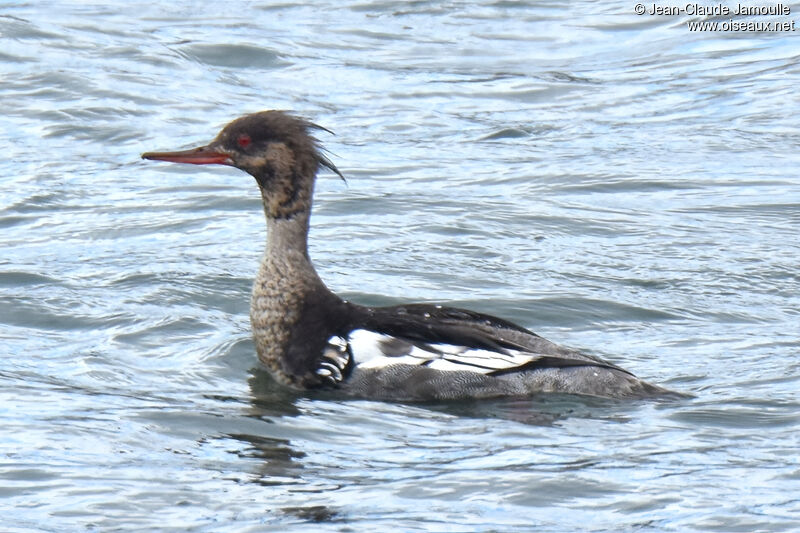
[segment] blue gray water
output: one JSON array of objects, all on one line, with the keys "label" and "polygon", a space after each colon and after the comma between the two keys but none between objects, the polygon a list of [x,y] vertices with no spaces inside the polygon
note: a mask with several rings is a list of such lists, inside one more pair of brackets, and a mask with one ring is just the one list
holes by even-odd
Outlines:
[{"label": "blue gray water", "polygon": [[[365,1],[304,3],[148,2],[5,2],[0,9],[0,519],[3,531],[670,531],[797,531],[800,527],[800,273],[800,44],[797,33],[691,33],[684,17],[635,16],[632,2],[485,2]],[[324,281],[345,298],[371,305],[416,300],[459,305],[509,318],[557,342],[599,354],[656,383],[696,396],[686,401],[630,403],[554,397],[457,404],[394,404],[292,394],[275,385],[257,368],[248,322],[249,291],[265,236],[259,198],[251,178],[233,169],[141,162],[142,151],[188,147],[210,140],[222,124],[243,113],[271,108],[293,110],[336,132],[321,137],[348,182],[324,174],[318,183],[310,251]]]}]

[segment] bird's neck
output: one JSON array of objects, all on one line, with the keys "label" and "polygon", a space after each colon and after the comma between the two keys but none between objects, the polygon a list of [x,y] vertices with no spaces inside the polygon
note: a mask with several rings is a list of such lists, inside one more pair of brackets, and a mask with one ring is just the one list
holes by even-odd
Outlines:
[{"label": "bird's neck", "polygon": [[308,256],[307,243],[310,209],[300,209],[288,216],[271,216],[268,197],[264,201],[267,218],[267,240],[265,253],[253,286],[250,315],[254,339],[259,358],[279,381],[302,386],[309,368],[316,368],[307,361],[307,357],[317,357],[322,350],[299,354],[291,353],[293,343],[301,343],[303,335],[316,334],[318,325],[314,320],[313,312],[320,301],[328,301],[336,298],[325,286],[317,274]]},{"label": "bird's neck", "polygon": [[285,218],[277,218],[267,215],[267,235],[266,254],[268,258],[293,257],[309,261],[307,247],[310,214],[307,210]]},{"label": "bird's neck", "polygon": [[281,213],[276,217],[274,199],[262,191],[267,230],[267,239],[265,253],[261,264],[260,278],[271,278],[270,284],[296,290],[322,289],[324,285],[318,276],[309,258],[307,245],[311,210],[310,200],[300,205],[294,204],[290,213]]}]

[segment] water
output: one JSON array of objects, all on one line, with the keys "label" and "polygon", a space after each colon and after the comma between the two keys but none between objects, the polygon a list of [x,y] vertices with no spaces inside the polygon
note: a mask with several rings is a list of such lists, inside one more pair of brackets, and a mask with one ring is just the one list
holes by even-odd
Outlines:
[{"label": "water", "polygon": [[[2,115],[0,178],[0,520],[4,531],[669,531],[790,531],[800,529],[798,312],[800,287],[800,130],[797,126],[800,49],[795,33],[690,33],[685,17],[635,16],[632,3],[447,2],[247,3],[177,2],[121,4],[6,2],[0,11],[0,107]],[[696,396],[688,401],[628,403],[557,397],[456,404],[394,404],[291,394],[257,370],[247,315],[249,290],[265,237],[259,199],[252,179],[233,169],[185,167],[140,161],[141,151],[190,147],[211,139],[221,125],[240,114],[268,108],[292,109],[337,132],[320,136],[349,182],[325,174],[318,183],[310,251],[321,275],[338,294],[359,302],[437,301],[499,314],[558,342],[600,354],[652,381]]]}]

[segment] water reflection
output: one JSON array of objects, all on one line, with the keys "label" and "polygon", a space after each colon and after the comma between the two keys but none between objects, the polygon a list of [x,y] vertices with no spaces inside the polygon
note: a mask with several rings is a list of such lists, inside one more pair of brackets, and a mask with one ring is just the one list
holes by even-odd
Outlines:
[{"label": "water reflection", "polygon": [[249,415],[257,418],[266,419],[273,417],[296,416],[301,413],[295,402],[304,395],[276,382],[267,371],[260,367],[255,367],[250,370],[251,374],[248,381],[251,396],[250,401],[253,409]]}]

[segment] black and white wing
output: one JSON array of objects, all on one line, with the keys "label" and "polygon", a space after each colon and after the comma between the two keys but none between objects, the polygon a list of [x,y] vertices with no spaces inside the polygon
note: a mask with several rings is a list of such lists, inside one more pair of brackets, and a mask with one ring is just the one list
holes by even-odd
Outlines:
[{"label": "black and white wing", "polygon": [[423,366],[446,372],[463,371],[494,375],[523,368],[541,358],[539,355],[519,350],[503,349],[499,351],[440,343],[423,343],[362,329],[351,332],[347,338],[336,336],[330,338],[324,351],[322,360],[316,373],[326,382],[332,385],[340,383],[348,377],[353,368],[370,369],[380,369],[395,365]]},{"label": "black and white wing", "polygon": [[465,310],[422,304],[386,308],[372,308],[361,324],[346,335],[337,335],[329,338],[317,374],[326,382],[335,385],[346,379],[354,369],[380,369],[395,365],[419,366],[445,372],[470,372],[490,376],[494,376],[537,369],[588,366],[602,367],[630,373],[602,359],[558,346],[519,326],[501,319]]},{"label": "black and white wing", "polygon": [[491,374],[521,368],[539,358],[537,354],[518,350],[501,348],[497,351],[484,348],[476,348],[444,343],[424,343],[362,329],[351,332],[348,341],[351,354],[358,367],[366,369],[377,369],[399,364],[419,366],[423,366],[442,371],[466,371],[484,374]]},{"label": "black and white wing", "polygon": [[347,338],[336,336],[329,340],[316,374],[330,385],[336,385],[347,379],[354,368],[378,370],[395,365],[407,365],[425,367],[444,372],[469,372],[492,376],[545,368],[560,368],[580,366],[598,366],[610,368],[616,367],[588,360],[555,355],[539,354],[524,350],[501,348],[497,350],[438,343],[423,343],[362,329],[353,331]]},{"label": "black and white wing", "polygon": [[350,345],[347,339],[339,336],[334,336],[329,339],[323,351],[323,355],[316,372],[323,382],[329,385],[337,385],[347,378],[355,365],[355,361],[353,355]]}]

